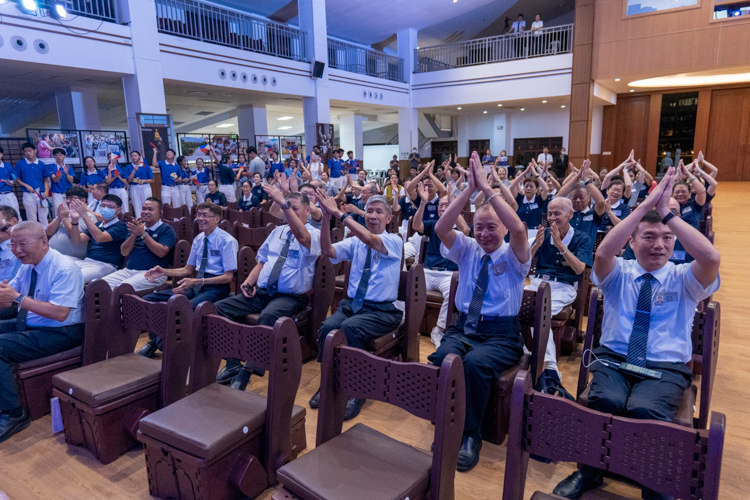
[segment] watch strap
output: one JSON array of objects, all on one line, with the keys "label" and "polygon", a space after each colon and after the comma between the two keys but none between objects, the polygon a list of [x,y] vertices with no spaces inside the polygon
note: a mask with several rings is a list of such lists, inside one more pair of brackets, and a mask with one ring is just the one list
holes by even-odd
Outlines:
[{"label": "watch strap", "polygon": [[662,220],[661,223],[665,225],[673,218],[676,216],[673,212],[670,211]]}]

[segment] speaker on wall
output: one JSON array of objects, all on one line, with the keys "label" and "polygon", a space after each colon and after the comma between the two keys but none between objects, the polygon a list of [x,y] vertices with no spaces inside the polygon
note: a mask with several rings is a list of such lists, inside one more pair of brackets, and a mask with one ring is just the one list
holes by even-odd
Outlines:
[{"label": "speaker on wall", "polygon": [[312,73],[313,78],[322,78],[324,72],[325,64],[325,63],[317,61],[314,62],[313,75]]}]

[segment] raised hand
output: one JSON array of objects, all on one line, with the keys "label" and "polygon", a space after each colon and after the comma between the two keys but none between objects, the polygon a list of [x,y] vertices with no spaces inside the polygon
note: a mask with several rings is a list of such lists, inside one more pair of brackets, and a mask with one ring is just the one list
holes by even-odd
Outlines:
[{"label": "raised hand", "polygon": [[337,214],[338,208],[335,200],[331,198],[327,195],[326,191],[320,188],[317,188],[317,194],[318,198],[319,206],[324,213],[329,216]]},{"label": "raised hand", "polygon": [[649,210],[656,207],[662,196],[666,194],[667,198],[666,202],[667,204],[672,192],[671,189],[674,183],[675,171],[675,167],[669,167],[665,175],[654,190],[649,194],[639,207],[644,206]]},{"label": "raised hand", "polygon": [[276,203],[280,206],[286,203],[284,196],[279,188],[266,184],[262,184],[261,186],[264,191],[272,201]]},{"label": "raised hand", "polygon": [[562,237],[558,228],[557,224],[550,224],[550,231],[552,238],[553,243],[555,247],[562,251],[564,249],[564,245],[562,241]]},{"label": "raised hand", "polygon": [[59,204],[56,210],[56,215],[61,219],[66,219],[70,216],[69,210],[66,203],[62,203],[60,204]]},{"label": "raised hand", "polygon": [[418,184],[417,190],[420,197],[422,201],[426,202],[429,201],[429,194],[428,190],[421,181]]},{"label": "raised hand", "polygon": [[133,219],[127,222],[127,227],[129,232],[137,236],[143,236],[145,233],[145,224],[137,219]]}]

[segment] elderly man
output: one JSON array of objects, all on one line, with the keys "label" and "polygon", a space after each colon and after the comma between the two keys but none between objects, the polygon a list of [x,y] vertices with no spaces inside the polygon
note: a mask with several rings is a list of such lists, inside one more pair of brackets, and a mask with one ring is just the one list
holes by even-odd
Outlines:
[{"label": "elderly man", "polygon": [[28,221],[16,224],[11,236],[11,248],[14,254],[23,264],[14,278],[8,283],[0,283],[0,343],[0,443],[29,426],[30,420],[21,402],[12,369],[14,364],[44,357],[71,349],[81,344],[84,332],[83,315],[84,285],[81,270],[72,260],[50,248],[44,229],[39,222]]},{"label": "elderly man", "polygon": [[358,180],[351,182],[351,193],[340,192],[336,199],[346,201],[345,212],[352,215],[355,221],[366,227],[364,210],[368,200],[374,195],[379,194],[377,185],[370,183],[366,183]]},{"label": "elderly man", "polygon": [[[718,290],[720,255],[708,239],[671,211],[669,205],[675,179],[674,168],[670,168],[661,182],[628,218],[623,220],[611,230],[599,246],[593,268],[592,281],[604,293],[604,312],[600,345],[594,352],[588,407],[594,410],[630,418],[670,421],[677,411],[684,392],[690,385],[693,371],[686,365],[692,358],[691,336],[695,309],[698,303]],[[578,499],[586,491],[600,487],[603,483],[601,470],[584,465],[556,486],[554,493],[565,498]],[[677,238],[695,260],[691,263],[676,265],[669,261]],[[637,260],[625,260],[616,256],[629,240]],[[644,487],[643,498],[650,500],[667,498]]]},{"label": "elderly man", "polygon": [[570,222],[571,226],[576,230],[588,235],[590,247],[589,251],[593,256],[593,246],[606,209],[604,197],[591,178],[590,161],[586,159],[581,168],[567,183],[562,186],[557,195],[558,198],[569,197],[572,203],[573,211],[573,217]]}]

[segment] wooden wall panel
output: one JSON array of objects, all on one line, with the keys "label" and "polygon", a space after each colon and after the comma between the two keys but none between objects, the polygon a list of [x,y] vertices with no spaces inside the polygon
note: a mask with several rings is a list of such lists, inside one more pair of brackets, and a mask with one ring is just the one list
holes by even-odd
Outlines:
[{"label": "wooden wall panel", "polygon": [[647,144],[645,156],[640,157],[636,155],[636,159],[641,159],[643,167],[652,175],[656,175],[658,150],[659,134],[661,114],[662,94],[656,93],[651,95],[649,107],[649,116],[647,132]]},{"label": "wooden wall panel", "polygon": [[613,166],[619,165],[629,154],[632,148],[635,152],[635,158],[646,158],[647,151],[649,115],[651,96],[639,96],[618,100],[618,111],[617,120],[618,124],[612,162]]},{"label": "wooden wall panel", "polygon": [[613,157],[615,145],[615,140],[617,132],[617,117],[618,111],[617,106],[605,106],[603,113],[602,133],[600,167],[610,169],[614,167],[613,162]]},{"label": "wooden wall panel", "polygon": [[746,141],[746,137],[741,136],[744,121],[746,134],[747,126],[746,102],[749,97],[750,89],[728,89],[724,90],[714,90],[711,97],[711,106],[708,124],[707,144],[705,154],[707,159],[719,168],[717,180],[723,181],[741,180],[743,175],[742,163],[738,161],[742,152],[742,143]]},{"label": "wooden wall panel", "polygon": [[719,66],[740,65],[746,65],[750,64],[750,21],[745,24],[735,25],[723,25],[721,32],[721,43],[719,47],[719,53],[717,62]]},{"label": "wooden wall panel", "polygon": [[698,151],[706,152],[709,120],[711,105],[712,90],[710,89],[699,90],[699,96],[696,120],[694,142],[693,148],[697,155]]}]

